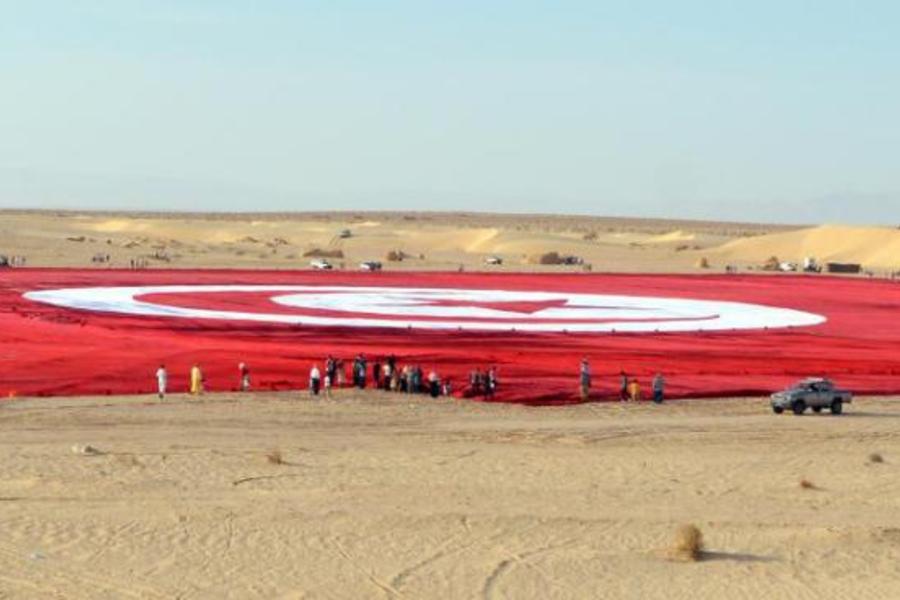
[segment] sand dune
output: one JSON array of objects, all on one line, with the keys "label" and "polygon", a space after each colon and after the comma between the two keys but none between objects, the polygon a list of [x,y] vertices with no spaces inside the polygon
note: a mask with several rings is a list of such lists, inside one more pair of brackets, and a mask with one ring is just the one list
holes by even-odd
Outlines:
[{"label": "sand dune", "polygon": [[680,230],[675,230],[675,231],[652,237],[645,242],[648,243],[655,243],[659,244],[672,243],[676,243],[692,241],[697,238],[696,234],[691,233]]},{"label": "sand dune", "polygon": [[884,270],[900,270],[900,230],[892,228],[864,227],[855,227],[832,225],[826,225],[796,231],[782,232],[730,241],[711,252],[716,256],[726,259],[760,263],[774,255],[781,260],[800,261],[806,257],[816,257],[820,262],[835,261],[861,263],[865,268]]},{"label": "sand dune", "polygon": [[[708,257],[712,270],[721,270],[725,264],[757,267],[770,257],[799,262],[808,255],[823,261],[861,262],[865,268],[881,272],[900,269],[900,229],[827,225],[807,229],[700,222],[507,215],[366,213],[354,214],[242,215],[141,215],[63,214],[32,212],[4,212],[0,224],[0,254],[26,254],[32,266],[88,266],[94,253],[110,254],[110,267],[127,266],[132,258],[147,258],[150,265],[169,268],[224,267],[309,268],[309,260],[302,255],[313,248],[341,249],[344,256],[335,266],[352,269],[363,260],[383,260],[390,251],[403,251],[411,260],[385,265],[390,269],[482,269],[485,256],[500,255],[506,262],[500,269],[573,270],[581,267],[547,267],[534,265],[528,258],[551,252],[582,257],[595,271],[622,272],[698,272],[701,257]],[[154,256],[156,250],[163,250],[169,259],[161,263]],[[353,233],[348,239],[338,236],[346,228]]]},{"label": "sand dune", "polygon": [[[390,251],[403,251],[411,260],[385,265],[390,269],[481,269],[487,255],[500,255],[506,263],[493,269],[576,269],[580,267],[545,267],[531,264],[527,258],[550,252],[580,256],[597,271],[693,271],[695,259],[685,252],[676,252],[676,247],[690,239],[692,246],[711,247],[732,239],[734,235],[779,230],[765,226],[598,218],[503,215],[374,213],[370,214],[224,215],[150,215],[5,212],[0,223],[1,254],[25,254],[32,266],[87,266],[95,254],[110,254],[109,267],[128,266],[133,259],[148,259],[149,265],[169,268],[226,267],[309,268],[309,261],[302,255],[313,248],[340,249],[344,256],[335,266],[353,269],[363,260],[383,260]],[[338,235],[344,229],[352,231],[348,239]],[[156,257],[158,251],[166,254],[165,262]]]}]

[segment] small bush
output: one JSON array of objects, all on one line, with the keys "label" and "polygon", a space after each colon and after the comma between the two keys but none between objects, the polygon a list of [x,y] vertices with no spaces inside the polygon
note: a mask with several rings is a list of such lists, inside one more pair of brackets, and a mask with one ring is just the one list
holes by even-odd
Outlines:
[{"label": "small bush", "polygon": [[800,480],[799,484],[802,489],[817,489],[817,487],[814,483],[809,480],[804,478]]},{"label": "small bush", "polygon": [[874,463],[883,463],[884,461],[883,456],[879,453],[871,453],[868,457],[869,462]]},{"label": "small bush", "polygon": [[552,251],[540,255],[537,259],[538,264],[545,265],[557,265],[562,263],[562,259],[558,252]]},{"label": "small bush", "polygon": [[268,452],[265,456],[268,463],[275,465],[281,465],[285,464],[285,460],[280,450],[275,449]]},{"label": "small bush", "polygon": [[781,262],[777,256],[772,256],[766,260],[762,266],[762,269],[768,271],[777,271],[779,268]]},{"label": "small bush", "polygon": [[698,527],[692,524],[683,524],[676,529],[672,545],[670,549],[670,557],[675,560],[686,561],[696,561],[702,559],[703,545],[703,538],[702,533]]},{"label": "small bush", "polygon": [[316,247],[306,251],[303,254],[304,257],[333,258],[344,258],[344,252],[340,249],[324,249]]},{"label": "small bush", "polygon": [[400,262],[412,256],[407,254],[401,250],[391,250],[386,254],[385,259],[390,262]]}]

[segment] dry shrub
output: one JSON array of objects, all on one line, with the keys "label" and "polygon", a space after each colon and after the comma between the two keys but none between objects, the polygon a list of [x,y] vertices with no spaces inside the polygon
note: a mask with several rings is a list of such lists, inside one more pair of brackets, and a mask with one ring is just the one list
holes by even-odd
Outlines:
[{"label": "dry shrub", "polygon": [[344,252],[340,249],[324,249],[316,247],[309,250],[303,253],[304,257],[333,258],[338,258],[336,259],[344,258]]},{"label": "dry shrub", "polygon": [[670,549],[670,557],[675,560],[686,561],[696,561],[701,559],[703,551],[703,538],[702,533],[698,527],[692,524],[682,524],[676,529],[672,545]]},{"label": "dry shrub", "polygon": [[800,480],[799,484],[802,489],[817,489],[817,487],[814,483],[809,480],[804,478]]},{"label": "dry shrub", "polygon": [[777,256],[772,256],[766,260],[763,265],[761,269],[768,271],[777,271],[780,266],[780,261]]},{"label": "dry shrub", "polygon": [[884,461],[883,456],[879,453],[871,453],[868,457],[869,462],[874,463],[883,463]]},{"label": "dry shrub", "polygon": [[265,457],[268,463],[275,465],[281,465],[285,464],[285,460],[280,450],[275,449],[270,451],[266,453]]},{"label": "dry shrub", "polygon": [[386,254],[385,259],[390,262],[400,262],[412,256],[407,254],[401,250],[391,250]]},{"label": "dry shrub", "polygon": [[598,235],[596,231],[592,231],[588,232],[583,235],[583,240],[588,241],[593,241],[597,239],[598,239]]},{"label": "dry shrub", "polygon": [[562,258],[559,253],[555,251],[544,253],[537,257],[536,262],[541,265],[558,265],[562,263]]},{"label": "dry shrub", "polygon": [[102,454],[100,450],[90,445],[84,444],[75,444],[72,448],[73,453],[77,454],[90,456],[94,456]]},{"label": "dry shrub", "polygon": [[710,268],[710,264],[707,258],[705,257],[701,257],[697,262],[696,264],[697,268],[706,269]]}]

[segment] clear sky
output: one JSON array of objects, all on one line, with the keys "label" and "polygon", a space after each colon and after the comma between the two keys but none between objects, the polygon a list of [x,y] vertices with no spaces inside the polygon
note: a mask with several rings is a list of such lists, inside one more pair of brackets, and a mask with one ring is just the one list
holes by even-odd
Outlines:
[{"label": "clear sky", "polygon": [[786,221],[900,222],[900,1],[604,1],[337,0],[0,0],[0,207],[223,210],[444,209]]}]

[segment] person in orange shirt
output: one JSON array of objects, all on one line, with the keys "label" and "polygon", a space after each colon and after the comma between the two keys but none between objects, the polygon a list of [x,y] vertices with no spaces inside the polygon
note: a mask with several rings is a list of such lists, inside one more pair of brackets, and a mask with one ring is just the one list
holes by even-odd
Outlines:
[{"label": "person in orange shirt", "polygon": [[641,400],[641,389],[639,384],[636,379],[632,379],[628,385],[628,391],[629,397],[632,402],[637,402]]},{"label": "person in orange shirt", "polygon": [[202,372],[199,364],[194,364],[190,372],[190,394],[197,395],[203,392],[204,386],[204,382]]}]

